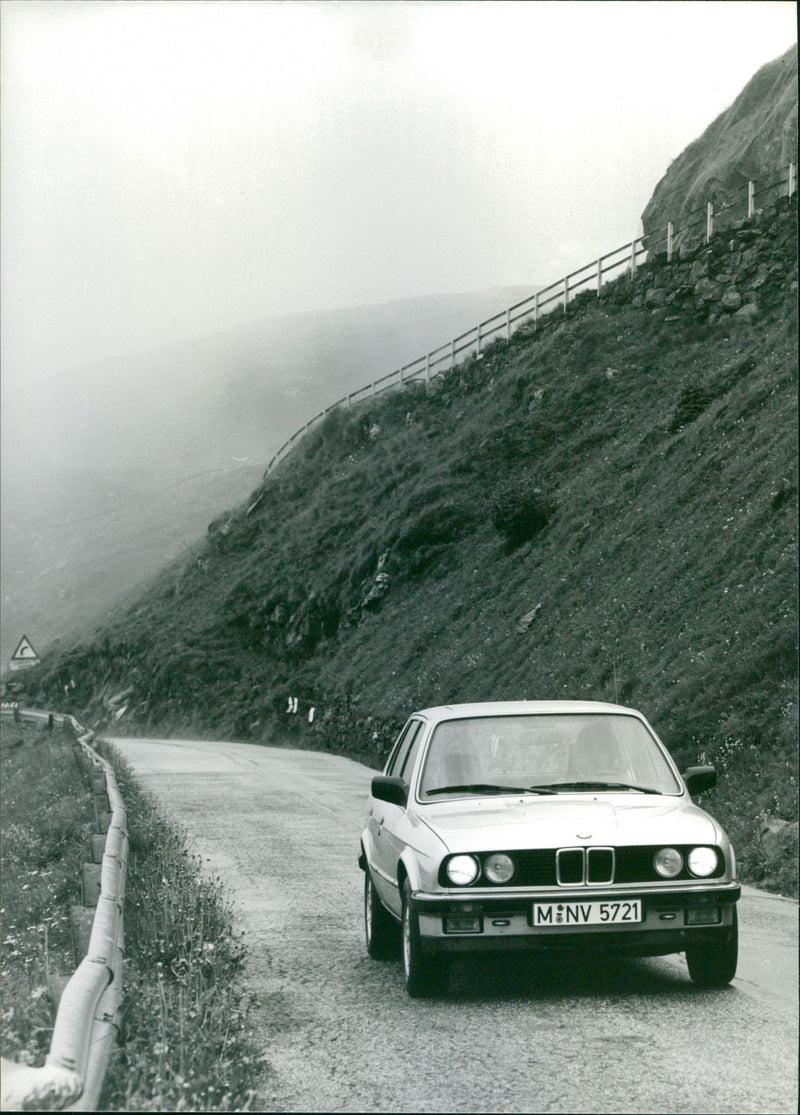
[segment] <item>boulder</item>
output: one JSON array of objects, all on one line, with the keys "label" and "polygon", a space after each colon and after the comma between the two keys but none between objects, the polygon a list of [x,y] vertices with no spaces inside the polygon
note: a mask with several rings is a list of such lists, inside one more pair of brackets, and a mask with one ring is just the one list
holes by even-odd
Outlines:
[{"label": "boulder", "polygon": [[765,857],[770,864],[778,862],[789,854],[797,855],[798,841],[798,822],[791,822],[773,816],[765,815],[761,819],[759,834],[760,844]]},{"label": "boulder", "polygon": [[722,297],[720,304],[722,309],[729,313],[733,313],[740,309],[742,305],[742,297],[736,290],[728,290]]},{"label": "boulder", "polygon": [[747,303],[734,313],[734,318],[749,324],[753,323],[759,316],[760,312],[756,304],[752,303]]},{"label": "boulder", "polygon": [[718,286],[713,280],[706,278],[700,278],[695,286],[695,295],[698,301],[703,303],[715,301],[719,298],[720,290]]}]

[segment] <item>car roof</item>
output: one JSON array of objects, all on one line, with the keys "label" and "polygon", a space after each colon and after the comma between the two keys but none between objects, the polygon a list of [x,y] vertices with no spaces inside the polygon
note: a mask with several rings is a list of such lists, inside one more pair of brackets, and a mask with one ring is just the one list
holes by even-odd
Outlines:
[{"label": "car roof", "polygon": [[417,711],[411,715],[421,716],[433,723],[447,720],[486,717],[568,714],[608,714],[613,713],[636,716],[643,719],[641,712],[624,706],[604,702],[559,700],[544,701],[538,700],[506,701],[456,704],[432,707]]}]

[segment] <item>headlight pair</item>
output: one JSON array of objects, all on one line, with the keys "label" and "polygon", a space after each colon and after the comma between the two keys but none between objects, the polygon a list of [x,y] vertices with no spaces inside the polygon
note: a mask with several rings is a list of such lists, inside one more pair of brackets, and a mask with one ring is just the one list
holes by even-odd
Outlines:
[{"label": "headlight pair", "polygon": [[514,861],[510,856],[504,853],[494,853],[485,857],[482,864],[478,857],[470,854],[455,855],[448,860],[445,868],[448,879],[454,886],[469,886],[477,880],[482,870],[485,877],[491,884],[503,884],[508,882],[513,876],[515,869]]},{"label": "headlight pair", "polygon": [[[686,865],[690,873],[696,877],[708,877],[717,869],[717,854],[715,848],[704,846],[700,846],[691,849],[686,856]],[[663,878],[675,878],[682,871],[684,864],[684,856],[675,848],[667,847],[659,850],[653,858],[653,864],[656,872]]]}]

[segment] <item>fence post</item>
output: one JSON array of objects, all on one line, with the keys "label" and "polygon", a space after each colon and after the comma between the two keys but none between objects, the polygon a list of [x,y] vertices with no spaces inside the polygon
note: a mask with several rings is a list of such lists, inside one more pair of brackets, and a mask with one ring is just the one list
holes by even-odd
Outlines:
[{"label": "fence post", "polygon": [[350,393],[348,393],[346,398],[347,408],[351,410],[351,397]]},{"label": "fence post", "polygon": [[534,295],[534,323],[535,327],[538,326],[539,308],[539,292],[537,291]]},{"label": "fence post", "polygon": [[510,341],[511,333],[510,308],[506,308],[506,336],[507,342]]},{"label": "fence post", "polygon": [[598,258],[597,263],[597,293],[598,299],[600,296],[601,289],[602,283],[602,258]]},{"label": "fence post", "polygon": [[455,340],[451,340],[450,347],[451,351],[450,358],[450,368],[452,371],[455,366]]},{"label": "fence post", "polygon": [[426,389],[429,384],[430,378],[430,354],[426,354],[425,361],[425,377]]},{"label": "fence post", "polygon": [[636,239],[631,243],[631,256],[630,261],[631,277],[634,278],[636,274],[637,267],[636,258]]},{"label": "fence post", "polygon": [[476,346],[476,356],[479,356],[481,352],[481,324],[479,323],[476,328],[477,337]]},{"label": "fence post", "polygon": [[755,183],[752,181],[748,181],[748,210],[747,214],[748,220],[752,218],[755,212]]},{"label": "fence post", "polygon": [[791,198],[795,191],[795,165],[792,161],[789,165],[788,184],[788,197]]},{"label": "fence post", "polygon": [[673,233],[674,235],[673,223],[670,221],[667,226],[667,261],[671,263],[673,252]]},{"label": "fence post", "polygon": [[713,202],[707,202],[707,217],[706,240],[707,244],[713,236],[714,214]]},{"label": "fence post", "polygon": [[564,313],[566,317],[567,312],[567,308],[569,297],[569,276],[564,276]]}]

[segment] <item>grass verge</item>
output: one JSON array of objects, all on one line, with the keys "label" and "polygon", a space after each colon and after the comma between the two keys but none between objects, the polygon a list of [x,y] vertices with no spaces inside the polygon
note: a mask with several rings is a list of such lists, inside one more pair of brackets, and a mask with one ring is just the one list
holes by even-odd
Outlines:
[{"label": "grass verge", "polygon": [[112,1059],[102,1097],[104,1111],[248,1111],[262,1062],[247,1021],[250,1003],[238,979],[244,953],[220,879],[204,875],[199,857],[190,853],[185,833],[165,816],[151,795],[138,784],[126,762],[108,743],[97,746],[112,763],[127,810],[130,847],[125,906],[125,990],[119,1046]]},{"label": "grass verge", "polygon": [[17,724],[5,717],[0,723],[0,813],[2,817],[0,927],[0,1048],[7,1059],[28,1065],[41,1066],[50,1046],[54,1022],[47,982],[51,975],[69,975],[74,967],[68,908],[80,902],[81,868],[95,823],[91,796],[85,788],[71,750],[71,740],[59,729],[51,731],[32,724]]}]

